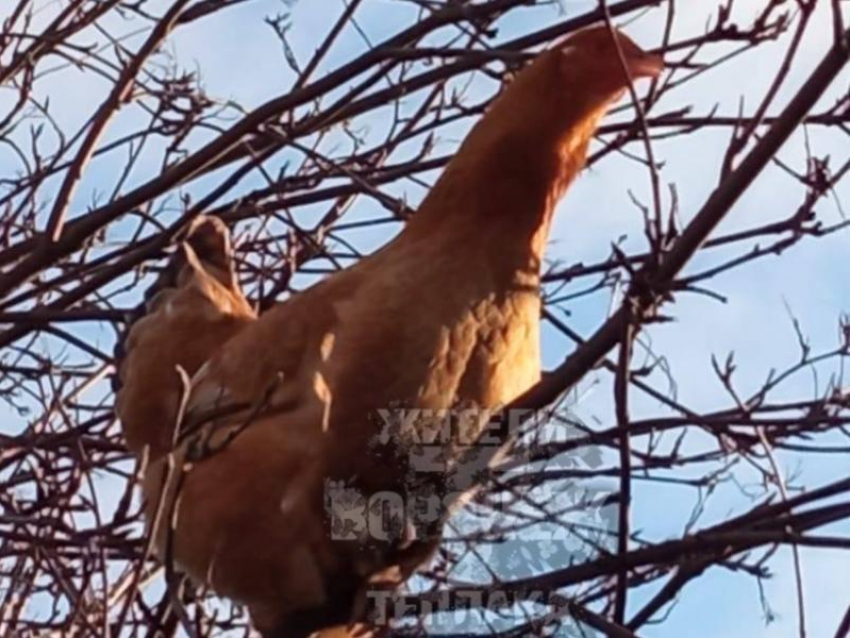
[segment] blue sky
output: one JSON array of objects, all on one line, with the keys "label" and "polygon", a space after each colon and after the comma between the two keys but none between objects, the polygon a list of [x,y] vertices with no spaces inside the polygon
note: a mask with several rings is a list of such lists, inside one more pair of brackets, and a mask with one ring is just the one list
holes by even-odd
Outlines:
[{"label": "blue sky", "polygon": [[[697,410],[728,407],[729,399],[711,372],[711,356],[736,352],[740,389],[755,391],[770,371],[793,364],[799,354],[787,307],[791,308],[817,352],[837,345],[839,315],[850,310],[846,232],[822,239],[803,241],[778,258],[764,258],[716,279],[712,289],[729,299],[726,305],[703,296],[683,295],[667,311],[676,321],[646,331],[654,350],[664,354],[677,379],[679,400]],[[201,69],[202,84],[211,96],[240,103],[246,110],[286,91],[295,76],[284,62],[279,43],[262,17],[289,9],[278,1],[256,0],[181,30],[167,45],[182,68]],[[764,584],[767,597],[778,618],[765,624],[754,579],[714,568],[686,590],[664,625],[647,627],[641,635],[662,638],[678,636],[783,637],[797,636],[794,583],[789,550],[781,549],[771,564],[775,577]],[[563,203],[552,232],[548,258],[568,264],[606,259],[612,243],[626,236],[621,245],[630,252],[643,249],[642,220],[627,191],[646,203],[650,198],[648,174],[631,161],[615,156],[583,174]],[[743,100],[745,112],[754,108],[768,83],[787,40],[762,47],[693,82],[658,107],[658,112],[689,105],[695,114],[735,114]],[[718,165],[730,133],[720,128],[654,144],[664,183],[675,185],[683,221],[691,219],[718,181]],[[803,550],[810,636],[831,636],[848,603],[850,557],[826,550]],[[803,190],[778,167],[772,166],[737,205],[718,232],[746,228],[788,216],[802,200]],[[348,28],[318,71],[333,69],[364,49],[364,38],[376,43],[411,23],[411,6],[396,0],[366,0],[358,20],[361,32]],[[652,487],[642,484],[634,496],[635,525],[653,540],[676,536],[689,517],[695,495],[681,487]],[[104,82],[67,69],[46,85],[54,103],[53,112],[63,125],[78,124],[103,98]],[[329,0],[323,3],[305,1],[292,5],[289,39],[297,59],[305,61],[343,3]],[[813,24],[773,113],[784,103],[823,54],[830,41],[829,2],[820,2]],[[797,474],[797,485],[815,486],[848,474],[846,455],[817,455],[807,459],[782,453],[779,458],[786,474]],[[518,11],[500,22],[499,38],[507,39],[584,11],[593,2],[576,1]],[[614,422],[609,378],[600,372],[582,382],[573,410],[584,420],[608,426]],[[604,320],[612,302],[609,290],[569,306],[571,327],[587,335]],[[110,157],[92,164],[72,208],[80,212],[97,191],[104,197],[120,164]],[[806,133],[815,156],[831,155],[834,167],[846,160],[849,145],[840,133],[812,126]],[[716,492],[702,519],[705,526],[751,505],[731,483]],[[675,34],[692,36],[699,32],[716,10],[716,2],[702,2],[678,11]],[[652,10],[624,29],[649,48],[660,40],[664,15]],[[544,359],[547,367],[558,364],[573,346],[549,329],[544,333]],[[810,398],[816,379],[803,372],[782,387],[775,398]],[[781,160],[799,169],[804,164],[806,137],[800,130],[781,151]],[[631,404],[634,418],[663,414],[663,407],[634,391]],[[366,253],[386,241],[386,232],[368,231],[348,236]],[[156,144],[130,180],[138,184],[157,174]],[[435,153],[449,153],[463,135],[465,124],[441,134]],[[816,209],[823,220],[834,223],[843,219],[835,199],[824,199]],[[110,140],[124,134],[139,116],[128,108],[109,131]],[[688,271],[695,272],[733,253],[717,251],[698,256]],[[404,193],[414,205],[424,189],[406,182],[386,188],[389,193]],[[850,76],[846,71],[816,110],[827,107],[847,87]],[[739,19],[745,23],[763,2],[738,1]],[[112,335],[92,325],[85,336],[106,347]],[[197,197],[214,181],[202,178],[184,189]],[[352,215],[374,215],[374,202],[358,201]],[[834,198],[847,204],[850,187],[846,181],[837,187]],[[9,413],[6,430],[17,431],[27,420]],[[495,85],[480,79],[473,89],[483,97]],[[12,167],[7,149],[0,149],[0,172]],[[743,469],[735,477],[743,484],[757,480],[754,474]],[[384,123],[377,120],[362,122],[376,137]],[[45,19],[56,4],[45,3]]]}]

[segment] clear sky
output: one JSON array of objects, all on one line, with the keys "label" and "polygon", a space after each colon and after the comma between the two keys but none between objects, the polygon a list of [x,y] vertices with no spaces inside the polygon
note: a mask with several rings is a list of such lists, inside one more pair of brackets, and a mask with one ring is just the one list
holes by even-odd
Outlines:
[{"label": "clear sky", "polygon": [[[799,351],[787,308],[791,308],[816,352],[837,345],[839,316],[850,310],[848,234],[839,233],[823,239],[806,239],[780,256],[758,260],[715,280],[711,288],[729,301],[724,304],[705,296],[683,295],[665,310],[676,321],[649,329],[644,336],[666,359],[677,380],[678,400],[698,410],[729,407],[729,398],[711,372],[711,355],[723,360],[733,350],[739,365],[737,380],[743,390],[755,392],[772,369],[783,369],[797,360]],[[167,46],[182,67],[201,70],[205,90],[217,99],[238,101],[246,110],[286,91],[293,78],[273,31],[262,17],[291,9],[276,0],[255,0],[179,31]],[[766,624],[754,578],[714,567],[688,588],[663,625],[646,627],[641,635],[657,638],[703,636],[786,638],[797,635],[795,590],[789,550],[784,547],[770,563],[775,577],[763,583],[765,595],[777,618]],[[617,240],[629,252],[643,249],[642,220],[628,193],[647,203],[650,198],[648,173],[621,157],[612,157],[580,178],[561,207],[552,235],[548,258],[567,264],[604,260]],[[763,93],[788,40],[766,45],[702,77],[657,107],[657,113],[690,105],[693,114],[735,115],[741,103],[748,113]],[[719,128],[654,144],[664,183],[676,186],[681,220],[689,221],[717,183],[720,162],[730,131]],[[850,600],[850,556],[827,550],[802,550],[810,636],[831,636]],[[774,164],[735,207],[720,233],[787,217],[802,202],[802,188]],[[653,540],[679,536],[695,505],[695,493],[684,488],[640,485],[634,496],[635,527]],[[359,31],[348,28],[319,71],[335,68],[363,49],[365,39],[376,43],[411,23],[411,5],[397,0],[366,0],[359,15]],[[97,78],[65,72],[49,85],[56,117],[64,124],[79,124],[102,100],[104,84]],[[342,7],[341,0],[292,3],[288,39],[298,60],[306,61]],[[848,159],[847,135],[813,126],[797,133],[783,149],[780,158],[797,169],[804,167],[806,142],[817,156],[831,155],[833,167]],[[809,458],[782,454],[779,459],[787,476],[795,476],[794,484],[813,487],[846,475],[850,465],[846,455],[815,455]],[[822,1],[778,105],[783,105],[830,44],[829,2]],[[502,39],[584,12],[595,2],[569,1],[513,13],[499,24]],[[582,383],[574,410],[583,420],[609,426],[614,423],[609,378],[600,373]],[[569,305],[569,325],[587,336],[604,320],[612,301],[608,289]],[[706,526],[751,505],[732,482],[721,485],[707,506],[700,523]],[[681,3],[674,34],[695,36],[716,12],[717,1]],[[96,161],[76,197],[77,212],[110,182],[116,166]],[[650,48],[661,40],[663,13],[653,10],[624,29],[640,43]],[[811,398],[814,386],[822,389],[826,370],[817,379],[810,371],[798,375],[781,388],[775,399]],[[824,221],[834,223],[843,218],[838,201],[847,205],[850,188],[846,180],[816,208]],[[544,359],[548,368],[559,363],[573,346],[549,329],[544,336]],[[664,414],[663,407],[634,392],[632,409],[635,418]],[[358,247],[368,252],[388,239],[382,231],[352,234]],[[461,126],[437,139],[436,154],[450,152],[464,132]],[[694,273],[733,254],[720,251],[700,256],[689,269]],[[414,205],[423,189],[408,183],[390,186],[387,192],[404,193]],[[815,111],[831,105],[850,79],[846,71]],[[128,111],[109,131],[110,140],[126,132],[135,117]],[[738,0],[739,19],[744,23],[763,2]],[[157,164],[144,160],[131,181],[138,183],[151,177]],[[4,430],[19,431],[27,418],[9,413]],[[105,345],[112,335],[91,326],[88,337]],[[740,485],[756,481],[755,474],[742,468],[735,476]],[[0,174],[13,166],[7,150],[0,150]],[[209,182],[201,179],[185,190],[198,195]],[[494,85],[482,79],[476,87],[483,97]],[[373,136],[382,122],[365,123]]]}]

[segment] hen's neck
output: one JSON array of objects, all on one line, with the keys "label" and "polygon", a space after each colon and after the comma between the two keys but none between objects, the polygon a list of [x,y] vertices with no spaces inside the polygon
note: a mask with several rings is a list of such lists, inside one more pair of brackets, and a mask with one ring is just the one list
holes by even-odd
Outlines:
[{"label": "hen's neck", "polygon": [[564,114],[536,113],[534,119],[499,109],[472,131],[422,204],[405,232],[411,237],[450,243],[450,237],[462,242],[456,249],[468,250],[470,258],[483,259],[512,279],[514,274],[524,273],[536,281],[539,274],[552,216],[556,205],[584,163],[588,144],[603,110],[564,123]]}]

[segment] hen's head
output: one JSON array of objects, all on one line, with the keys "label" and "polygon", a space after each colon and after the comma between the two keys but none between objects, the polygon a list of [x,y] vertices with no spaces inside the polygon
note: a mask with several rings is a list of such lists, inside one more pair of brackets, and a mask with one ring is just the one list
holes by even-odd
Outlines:
[{"label": "hen's head", "polygon": [[628,87],[629,75],[633,81],[640,78],[653,78],[659,75],[664,67],[663,59],[660,55],[644,51],[627,36],[623,33],[603,25],[579,31],[562,41],[551,51],[545,54],[557,58],[558,71],[564,84],[573,88],[583,86],[588,89],[606,92],[621,91]]},{"label": "hen's head", "polygon": [[526,110],[525,118],[546,121],[558,120],[564,126],[598,115],[623,94],[629,86],[629,80],[657,77],[665,67],[661,55],[644,51],[623,33],[603,25],[576,32],[541,54],[527,67],[520,72],[503,93],[498,110],[514,112]]}]

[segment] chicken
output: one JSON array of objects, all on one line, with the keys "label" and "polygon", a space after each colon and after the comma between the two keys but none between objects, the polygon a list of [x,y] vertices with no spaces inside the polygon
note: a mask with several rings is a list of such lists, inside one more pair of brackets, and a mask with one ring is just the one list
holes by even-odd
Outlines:
[{"label": "chicken", "polygon": [[138,456],[145,452],[153,458],[160,458],[174,447],[176,420],[184,389],[177,367],[190,377],[224,342],[257,317],[240,289],[235,277],[227,228],[220,219],[201,217],[190,226],[180,252],[146,295],[141,318],[134,322],[126,338],[118,342],[115,358],[120,362],[118,378],[113,383],[116,393],[116,410],[120,418],[128,448]]},{"label": "chicken", "polygon": [[[622,59],[610,29],[599,27],[578,32],[540,55],[514,78],[471,132],[404,230],[382,249],[256,317],[234,281],[226,233],[215,220],[201,220],[189,235],[176,285],[157,294],[146,317],[132,327],[120,369],[122,385],[116,404],[131,450],[147,457],[143,489],[155,543],[197,581],[208,582],[217,593],[247,605],[254,624],[266,636],[295,638],[362,620],[366,590],[397,587],[428,559],[439,540],[439,530],[391,517],[391,525],[336,529],[329,523],[378,494],[412,495],[410,450],[400,441],[438,439],[442,432],[431,419],[383,419],[387,412],[471,407],[485,411],[508,403],[540,379],[540,270],[554,207],[585,161],[588,144],[602,117],[629,85],[623,62],[632,78],[656,76],[663,68],[660,57],[645,53],[623,34],[617,34]],[[459,445],[455,429],[440,443],[449,464]]]}]

